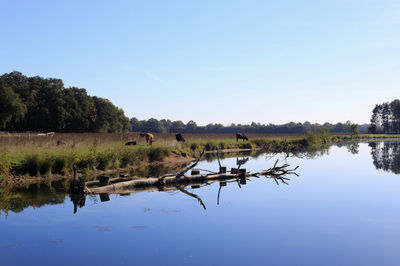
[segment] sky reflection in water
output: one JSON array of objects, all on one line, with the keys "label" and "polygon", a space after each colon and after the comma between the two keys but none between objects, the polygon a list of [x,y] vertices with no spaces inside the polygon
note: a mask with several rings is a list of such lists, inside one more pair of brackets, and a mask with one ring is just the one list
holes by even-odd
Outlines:
[{"label": "sky reflection in water", "polygon": [[[86,263],[104,265],[180,265],[184,264],[197,265],[400,265],[400,253],[396,250],[400,243],[400,176],[394,174],[398,155],[397,144],[386,147],[381,143],[374,147],[364,143],[359,145],[357,154],[350,153],[351,147],[332,147],[327,155],[313,159],[287,158],[291,166],[300,166],[297,172],[301,177],[290,176],[289,185],[278,185],[271,179],[253,178],[240,188],[237,183],[229,183],[221,189],[220,204],[217,206],[218,183],[188,191],[201,197],[207,209],[203,209],[197,200],[179,191],[138,193],[128,196],[110,195],[110,201],[100,202],[99,196],[86,198],[86,205],[73,214],[73,205],[68,196],[63,204],[49,205],[34,209],[30,207],[19,213],[9,213],[8,217],[0,216],[0,265],[81,265]],[[250,159],[243,167],[255,171],[269,168],[274,164],[275,158],[266,159],[267,155],[261,155],[256,159]],[[218,162],[200,162],[199,168],[218,170]],[[236,166],[236,158],[222,160],[228,168]],[[387,172],[376,169],[380,164]]]}]

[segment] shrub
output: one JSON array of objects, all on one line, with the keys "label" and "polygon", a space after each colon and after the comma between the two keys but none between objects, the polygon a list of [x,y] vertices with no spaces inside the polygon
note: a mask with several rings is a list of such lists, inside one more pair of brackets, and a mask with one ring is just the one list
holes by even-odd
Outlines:
[{"label": "shrub", "polygon": [[225,149],[225,147],[226,147],[224,142],[222,141],[220,141],[218,145],[218,148],[221,149]]},{"label": "shrub", "polygon": [[253,148],[251,143],[241,143],[237,145],[239,146],[238,147],[241,149],[249,149]]},{"label": "shrub", "polygon": [[196,151],[194,150],[198,149],[199,145],[197,143],[193,143],[190,145],[190,149],[193,151]]},{"label": "shrub", "polygon": [[110,151],[106,152],[97,154],[97,161],[98,163],[97,168],[101,170],[105,170],[110,168],[115,165],[114,164],[117,159],[117,156],[115,152]]},{"label": "shrub", "polygon": [[8,153],[6,150],[4,150],[0,152],[0,179],[5,178],[7,178],[11,176],[10,172],[11,170],[11,162],[9,158]]},{"label": "shrub", "polygon": [[36,154],[30,154],[32,155],[27,155],[23,163],[23,168],[25,173],[27,173],[31,176],[36,176],[39,174],[40,166],[40,160],[38,155]]},{"label": "shrub", "polygon": [[215,143],[213,143],[209,141],[210,142],[206,142],[205,146],[205,150],[208,151],[215,150],[218,148],[213,144]]},{"label": "shrub", "polygon": [[170,153],[170,151],[166,148],[158,147],[156,148],[152,148],[150,149],[148,154],[148,158],[150,162],[155,161],[162,161],[164,157],[168,156]]},{"label": "shrub", "polygon": [[50,158],[46,158],[42,160],[41,159],[40,164],[39,173],[43,175],[50,173],[52,168],[52,162]]},{"label": "shrub", "polygon": [[312,132],[308,132],[307,134],[306,141],[307,139],[307,144],[312,146],[313,145],[317,144],[318,140],[318,138],[317,134],[316,134]]},{"label": "shrub", "polygon": [[59,174],[63,174],[65,173],[65,169],[67,166],[67,159],[64,157],[59,156],[61,157],[56,157],[53,163],[52,168],[52,173]]},{"label": "shrub", "polygon": [[134,154],[133,150],[126,150],[122,152],[121,151],[120,158],[120,167],[125,167],[130,164],[133,164],[134,162]]}]

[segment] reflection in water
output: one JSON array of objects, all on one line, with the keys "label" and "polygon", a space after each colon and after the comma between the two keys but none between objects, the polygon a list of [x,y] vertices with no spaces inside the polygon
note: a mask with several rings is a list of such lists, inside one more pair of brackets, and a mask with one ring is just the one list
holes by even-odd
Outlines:
[{"label": "reflection in water", "polygon": [[[7,216],[9,211],[16,213],[23,211],[26,208],[31,206],[35,208],[50,204],[60,204],[64,203],[69,186],[69,182],[55,181],[54,182],[35,184],[22,188],[15,189],[10,191],[4,188],[0,188],[0,215],[3,211]],[[398,143],[380,143],[378,144],[371,144],[374,161],[374,165],[379,169],[390,170],[396,173],[399,173]],[[136,168],[129,172],[129,175],[142,176],[160,176],[168,173],[177,172],[188,164],[174,165],[157,164],[155,165],[149,165]],[[240,168],[251,160],[258,158],[266,154],[258,150],[253,152],[229,153],[219,154],[220,159],[236,158],[236,165]],[[310,150],[293,153],[284,153],[285,163],[288,158],[300,158],[313,159],[328,154],[329,146],[319,150]],[[219,189],[217,197],[217,201],[218,205],[222,187],[230,183],[236,183],[239,188],[247,183],[244,178],[235,180],[219,182]],[[74,213],[77,212],[78,207],[82,208],[85,204],[86,200],[86,196],[73,196],[70,198],[74,205]],[[346,147],[350,152],[354,153],[358,152],[358,144],[352,143],[340,144]],[[218,158],[217,154],[205,154],[206,161],[211,162],[215,162]],[[174,187],[167,190],[177,190],[197,199],[191,193],[185,190],[188,194],[179,189],[183,188]],[[100,202],[102,202],[110,200],[108,194],[99,196]],[[281,178],[273,178],[278,183],[287,183],[288,180]],[[268,154],[267,161],[283,154]],[[140,191],[128,192],[120,194],[120,196],[126,196]],[[207,184],[192,185],[193,189],[199,188]],[[159,191],[161,188],[153,188],[153,191]],[[200,201],[201,206],[205,207],[204,202]],[[97,198],[93,197],[96,202]]]},{"label": "reflection in water", "polygon": [[[274,165],[269,169],[253,173],[246,172],[246,169],[240,169],[244,172],[236,175],[226,174],[226,167],[221,166],[221,162],[218,157],[219,169],[225,169],[224,172],[205,174],[204,177],[211,175],[210,178],[189,180],[187,179],[183,181],[185,183],[167,183],[142,186],[138,187],[131,187],[127,186],[111,193],[110,194],[119,194],[123,193],[124,195],[134,193],[158,191],[179,191],[187,195],[196,199],[205,211],[207,208],[201,197],[194,193],[187,191],[188,186],[193,190],[208,186],[214,183],[219,183],[219,187],[217,195],[217,205],[219,205],[221,192],[221,188],[229,183],[237,183],[239,188],[247,184],[247,179],[265,177],[268,179],[273,179],[277,184],[282,183],[288,185],[289,178],[286,176],[293,175],[299,176],[295,171],[298,167],[291,169],[286,169],[290,166],[286,163],[278,167],[279,158],[277,159]],[[86,194],[72,194],[71,199],[74,204],[74,213],[76,213],[78,206],[83,208],[85,201]],[[237,168],[232,168],[231,172],[232,174],[234,169],[237,173],[238,168],[244,164],[250,159],[248,158],[239,159],[237,156],[236,160]],[[109,201],[110,198],[108,193],[100,193],[99,196],[101,202]],[[198,163],[196,162],[189,167],[177,174],[183,173],[193,168]]]},{"label": "reflection in water", "polygon": [[352,154],[358,154],[359,152],[359,148],[360,146],[358,142],[347,142],[342,145],[344,146],[347,148],[348,152],[350,152]]},{"label": "reflection in water", "polygon": [[82,194],[72,194],[71,193],[70,198],[74,205],[74,209],[73,213],[75,214],[77,211],[78,205],[80,209],[81,208],[84,206],[85,206],[86,199],[86,195]]},{"label": "reflection in water", "polygon": [[238,167],[239,170],[240,168],[240,167],[248,162],[249,158],[249,157],[244,158],[244,157],[241,159],[240,160],[237,156],[236,160],[236,164]]},{"label": "reflection in water", "polygon": [[39,183],[30,185],[25,188],[20,188],[10,191],[4,188],[0,188],[0,215],[2,210],[7,216],[9,211],[16,213],[22,212],[25,208],[29,207],[40,208],[41,206],[48,205],[60,204],[64,202],[66,197],[68,182],[62,181],[55,181],[47,183]]},{"label": "reflection in water", "polygon": [[[187,188],[189,187],[193,190],[199,189],[205,186],[209,186],[213,183],[219,183],[219,187],[217,195],[217,206],[220,203],[221,189],[229,183],[236,183],[240,189],[242,185],[246,185],[248,180],[251,178],[259,178],[264,177],[268,179],[273,179],[278,186],[280,183],[288,185],[288,181],[291,181],[287,176],[292,174],[298,176],[298,174],[294,172],[298,167],[294,169],[290,170],[284,169],[290,165],[285,164],[280,167],[277,167],[277,169],[282,169],[282,171],[279,171],[262,176],[240,177],[228,179],[222,181],[216,180],[211,180],[200,182],[191,182],[190,184],[182,185],[173,185],[159,186],[141,187],[126,189],[126,192],[119,195],[130,195],[131,193],[135,193],[157,191],[179,191],[187,195],[196,199],[205,210],[207,209],[205,204],[200,196],[192,192],[189,192]],[[81,208],[85,205],[86,195],[84,194],[71,194],[70,196],[72,201],[74,205],[74,214],[77,212],[78,206]],[[100,193],[99,196],[101,202],[110,201],[109,193]],[[273,168],[275,168],[279,160],[277,160]],[[246,158],[246,163],[249,158]]]},{"label": "reflection in water", "polygon": [[394,141],[389,142],[372,142],[368,144],[371,148],[371,153],[373,161],[374,166],[379,169],[397,174],[400,174],[400,142]]},{"label": "reflection in water", "polygon": [[201,198],[197,195],[189,192],[182,187],[184,186],[177,186],[177,187],[179,190],[187,195],[188,195],[198,200],[201,205],[204,209],[205,211],[206,209],[206,207]]},{"label": "reflection in water", "polygon": [[174,172],[175,172],[187,166],[187,163],[184,163],[180,164],[175,164],[171,165],[167,164],[156,164],[142,165],[136,168],[132,169],[129,174],[131,176],[151,177],[152,176],[161,176],[167,173]]}]

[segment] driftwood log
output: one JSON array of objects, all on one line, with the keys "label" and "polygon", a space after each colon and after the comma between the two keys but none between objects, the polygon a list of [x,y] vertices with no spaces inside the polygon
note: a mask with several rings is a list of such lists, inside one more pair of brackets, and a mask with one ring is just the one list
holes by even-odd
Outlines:
[{"label": "driftwood log", "polygon": [[[288,163],[277,167],[278,159],[272,168],[255,173],[248,173],[243,169],[234,168],[243,172],[235,171],[235,173],[215,173],[208,170],[209,174],[199,174],[185,175],[184,173],[194,168],[192,165],[175,175],[171,175],[155,178],[143,178],[122,176],[118,178],[107,179],[109,185],[105,185],[104,180],[90,181],[82,184],[82,178],[79,183],[76,177],[71,183],[70,195],[74,205],[74,213],[76,213],[78,207],[83,208],[87,194],[96,194],[100,195],[100,201],[110,201],[109,194],[118,194],[122,196],[126,196],[132,193],[159,191],[179,191],[187,195],[196,199],[206,211],[206,206],[199,196],[186,190],[185,188],[191,186],[192,189],[199,188],[219,181],[219,186],[217,198],[217,204],[219,206],[221,190],[227,183],[236,182],[239,188],[247,182],[252,177],[258,178],[264,176],[269,179],[272,178],[279,186],[279,182],[286,184],[289,179],[287,175],[293,174],[299,176],[294,172],[298,167],[291,169],[287,169]],[[196,166],[201,157],[194,164]],[[74,183],[76,186],[74,189]]]},{"label": "driftwood log", "polygon": [[[246,169],[236,169],[230,172],[215,173],[210,171],[206,174],[200,174],[196,171],[193,171],[191,175],[186,175],[185,173],[194,168],[201,159],[204,152],[204,150],[195,162],[176,174],[171,174],[159,177],[140,178],[138,177],[122,177],[109,179],[105,182],[104,178],[94,181],[86,182],[83,188],[81,183],[78,188],[71,188],[71,192],[76,192],[88,194],[115,193],[115,194],[126,193],[128,189],[143,188],[154,188],[167,187],[182,188],[182,185],[193,184],[201,184],[218,181],[237,180],[239,187],[240,183],[245,184],[245,178],[267,176],[265,177],[273,178],[278,185],[278,181],[287,184],[288,179],[285,175],[296,174],[295,171],[298,167],[292,169],[288,169],[289,165],[285,164],[277,167],[278,159],[275,163],[273,167],[259,172],[253,173],[246,172]],[[71,186],[75,185],[72,181]]]}]

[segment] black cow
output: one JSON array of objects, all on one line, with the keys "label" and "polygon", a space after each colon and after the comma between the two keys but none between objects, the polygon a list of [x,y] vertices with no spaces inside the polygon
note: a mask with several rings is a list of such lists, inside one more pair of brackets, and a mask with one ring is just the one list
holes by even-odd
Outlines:
[{"label": "black cow", "polygon": [[237,133],[236,135],[237,143],[239,139],[242,139],[243,141],[247,140],[248,142],[248,137],[245,135],[241,133]]},{"label": "black cow", "polygon": [[125,145],[128,146],[135,145],[138,143],[135,141],[128,141],[130,142],[126,142]]},{"label": "black cow", "polygon": [[185,142],[185,140],[182,134],[180,133],[179,133],[174,136],[176,136],[176,140],[179,142]]}]

